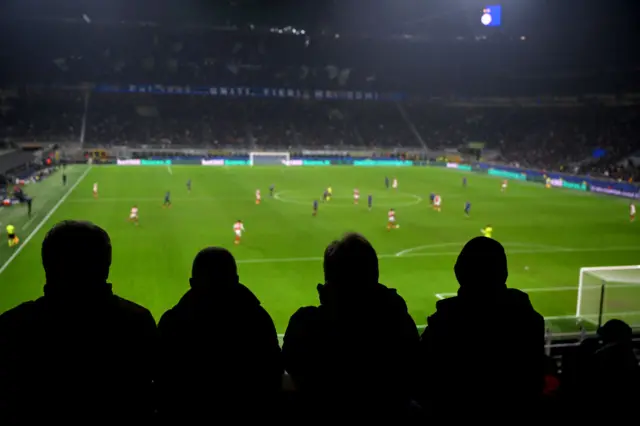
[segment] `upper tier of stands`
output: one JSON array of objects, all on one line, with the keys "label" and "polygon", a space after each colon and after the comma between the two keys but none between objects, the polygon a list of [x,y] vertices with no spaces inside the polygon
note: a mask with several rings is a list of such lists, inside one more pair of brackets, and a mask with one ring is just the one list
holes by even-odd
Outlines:
[{"label": "upper tier of stands", "polygon": [[[638,70],[624,43],[614,48],[593,43],[588,53],[564,55],[575,48],[559,41],[554,47],[538,42],[409,42],[395,38],[375,39],[322,33],[302,35],[266,33],[262,31],[223,31],[204,27],[175,28],[135,25],[102,25],[53,21],[39,23],[37,33],[16,22],[0,27],[0,53],[4,59],[0,65],[0,139],[6,141],[81,141],[88,145],[173,145],[283,149],[291,147],[336,147],[456,149],[478,141],[499,154],[500,159],[548,169],[607,169],[614,174],[638,148],[639,121]],[[381,94],[394,93],[391,101],[317,100],[244,97],[225,98],[185,95],[186,88],[211,87],[279,88],[306,91],[314,98],[315,90],[358,91]],[[179,85],[184,89],[181,95],[122,94],[98,92],[95,87],[107,84],[126,90],[129,85]],[[605,150],[604,158],[591,158],[595,149]],[[625,170],[624,178],[635,175]]]}]

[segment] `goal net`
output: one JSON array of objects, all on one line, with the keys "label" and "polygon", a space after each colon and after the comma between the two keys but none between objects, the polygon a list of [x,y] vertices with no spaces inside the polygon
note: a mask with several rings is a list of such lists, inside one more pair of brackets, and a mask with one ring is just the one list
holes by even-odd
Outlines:
[{"label": "goal net", "polygon": [[630,266],[588,267],[579,269],[580,271],[576,316],[578,320],[589,322],[599,327],[611,319],[621,319],[633,327],[640,327],[640,264]]},{"label": "goal net", "polygon": [[251,166],[258,165],[289,165],[290,157],[290,152],[250,152],[250,156],[249,163]]}]

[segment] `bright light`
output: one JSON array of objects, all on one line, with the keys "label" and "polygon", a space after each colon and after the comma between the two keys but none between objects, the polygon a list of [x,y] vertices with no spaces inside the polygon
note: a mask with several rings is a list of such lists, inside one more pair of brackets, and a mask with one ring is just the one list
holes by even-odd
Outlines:
[{"label": "bright light", "polygon": [[486,26],[490,25],[492,21],[492,17],[490,14],[486,13],[482,15],[481,19],[481,23]]}]

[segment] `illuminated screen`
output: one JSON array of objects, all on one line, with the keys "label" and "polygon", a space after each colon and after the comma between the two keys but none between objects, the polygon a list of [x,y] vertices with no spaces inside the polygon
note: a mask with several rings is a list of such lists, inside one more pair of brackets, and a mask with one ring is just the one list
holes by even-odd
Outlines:
[{"label": "illuminated screen", "polygon": [[481,23],[486,26],[492,27],[496,27],[501,25],[501,5],[490,5],[492,6],[487,6],[483,9],[481,19]]}]

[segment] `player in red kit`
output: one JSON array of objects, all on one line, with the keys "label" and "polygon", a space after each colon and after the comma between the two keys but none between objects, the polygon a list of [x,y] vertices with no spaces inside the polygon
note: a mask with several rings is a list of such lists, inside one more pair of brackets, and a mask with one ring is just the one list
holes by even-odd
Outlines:
[{"label": "player in red kit", "polygon": [[388,231],[392,229],[393,228],[399,228],[399,226],[396,222],[395,211],[394,209],[390,209],[388,213],[388,222],[387,229]]},{"label": "player in red kit", "polygon": [[506,179],[504,180],[503,181],[501,187],[501,192],[506,192],[507,188],[508,181]]},{"label": "player in red kit", "polygon": [[261,202],[261,194],[259,189],[257,189],[255,194],[256,198],[256,205],[259,205]]},{"label": "player in red kit", "polygon": [[355,188],[357,189],[354,189],[354,194],[353,192],[354,200],[354,204],[358,204],[360,196],[359,189]]},{"label": "player in red kit", "polygon": [[138,210],[137,206],[134,205],[131,209],[130,215],[129,217],[129,221],[134,223],[137,227],[138,225]]},{"label": "player in red kit", "polygon": [[235,241],[233,242],[237,245],[241,243],[240,242],[242,234],[245,230],[244,226],[241,220],[238,220],[234,225]]},{"label": "player in red kit", "polygon": [[435,210],[439,212],[441,211],[441,198],[439,195],[435,195],[433,203],[434,207]]}]

